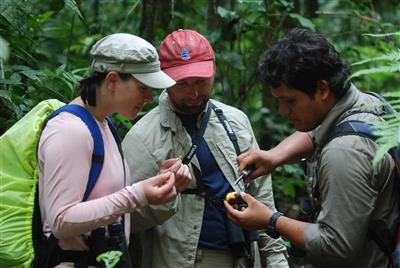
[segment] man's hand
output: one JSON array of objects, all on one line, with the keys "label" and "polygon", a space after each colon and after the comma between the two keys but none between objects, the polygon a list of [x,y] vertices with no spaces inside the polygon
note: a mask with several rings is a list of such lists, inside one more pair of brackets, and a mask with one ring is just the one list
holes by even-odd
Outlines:
[{"label": "man's hand", "polygon": [[165,203],[173,200],[176,196],[175,182],[175,178],[174,173],[169,171],[142,181],[144,192],[149,204],[153,204],[156,205]]},{"label": "man's hand", "polygon": [[241,192],[240,195],[243,201],[247,203],[247,208],[242,208],[242,210],[237,210],[236,205],[231,205],[224,199],[224,205],[225,205],[228,216],[233,222],[242,227],[249,230],[261,229],[265,229],[269,221],[272,214],[272,211],[263,204],[252,197],[251,195]]},{"label": "man's hand", "polygon": [[239,170],[241,171],[250,166],[253,165],[255,166],[255,170],[247,177],[247,180],[251,180],[263,175],[271,173],[277,166],[276,161],[273,154],[269,151],[252,149],[248,151],[239,155],[237,159],[239,166]]},{"label": "man's hand", "polygon": [[276,146],[268,151],[252,149],[238,156],[237,160],[239,164],[239,170],[241,171],[250,165],[254,165],[256,169],[246,180],[250,180],[266,174],[272,173],[273,170],[277,167],[286,164],[295,163],[299,162],[303,158],[308,158],[313,154],[314,146],[312,139],[307,133],[295,131],[293,134],[286,138]]},{"label": "man's hand", "polygon": [[181,192],[187,188],[190,185],[192,178],[187,165],[183,165],[181,160],[179,159],[168,159],[163,162],[160,167],[160,174],[170,171],[174,173],[175,175],[175,184],[176,190],[177,192]]}]

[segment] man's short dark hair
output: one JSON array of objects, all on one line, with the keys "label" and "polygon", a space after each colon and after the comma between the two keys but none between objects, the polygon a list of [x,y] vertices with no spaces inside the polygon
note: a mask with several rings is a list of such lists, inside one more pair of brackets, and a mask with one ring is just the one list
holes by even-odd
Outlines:
[{"label": "man's short dark hair", "polygon": [[332,93],[339,99],[344,95],[350,86],[350,82],[345,83],[350,73],[350,68],[341,58],[339,54],[331,43],[320,34],[307,29],[298,28],[294,28],[284,37],[280,40],[269,50],[262,56],[259,67],[259,73],[261,81],[274,89],[284,83],[287,87],[297,89],[305,93],[311,97],[313,97],[319,81],[326,80]]}]

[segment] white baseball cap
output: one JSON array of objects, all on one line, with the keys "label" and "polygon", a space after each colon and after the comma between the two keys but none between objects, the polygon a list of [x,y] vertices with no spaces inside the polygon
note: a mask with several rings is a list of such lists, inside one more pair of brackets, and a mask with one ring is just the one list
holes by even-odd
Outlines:
[{"label": "white baseball cap", "polygon": [[94,71],[102,72],[113,71],[130,74],[135,78],[144,84],[152,88],[167,88],[173,86],[176,82],[162,71],[161,72],[159,57],[157,52],[153,45],[141,38],[131,34],[121,33],[117,33],[106,36],[95,43],[92,47],[90,53],[92,60],[91,66]]}]

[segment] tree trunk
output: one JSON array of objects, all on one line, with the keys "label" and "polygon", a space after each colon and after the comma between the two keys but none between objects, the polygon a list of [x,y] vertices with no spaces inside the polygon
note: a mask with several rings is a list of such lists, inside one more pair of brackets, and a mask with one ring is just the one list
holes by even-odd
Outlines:
[{"label": "tree trunk", "polygon": [[318,2],[318,0],[305,0],[305,16],[308,18],[313,18],[317,17],[316,11],[317,11],[319,7]]},{"label": "tree trunk", "polygon": [[143,2],[142,17],[141,23],[139,28],[140,36],[146,40],[151,43],[153,43],[154,39],[154,17],[156,6],[156,0],[144,0]]},{"label": "tree trunk", "polygon": [[210,0],[208,1],[207,20],[207,30],[210,32],[215,31],[215,29],[219,29],[221,25],[221,21],[220,17],[217,12],[218,5],[219,6],[223,6],[223,0]]},{"label": "tree trunk", "polygon": [[172,16],[171,11],[172,13],[172,1],[170,0],[159,0],[157,1],[156,10],[155,27],[154,28],[159,30],[161,29],[165,32],[162,36],[163,38],[170,33],[177,29],[171,29],[171,24]]},{"label": "tree trunk", "polygon": [[[270,12],[273,8],[272,6],[274,1],[268,0],[264,0],[264,4],[266,9],[266,13],[267,19],[270,23],[268,28],[265,30],[264,45],[265,49],[269,49],[274,41],[276,32],[272,30],[273,25],[274,26],[279,24],[277,17],[268,16]],[[276,100],[272,96],[270,91],[268,87],[263,86],[262,96],[262,100],[263,106],[269,109],[272,113],[276,113]],[[261,125],[262,125],[261,129],[263,130],[260,136],[259,144],[260,148],[265,149],[269,149],[273,142],[269,133],[269,126],[265,124],[265,120],[262,120]]]}]

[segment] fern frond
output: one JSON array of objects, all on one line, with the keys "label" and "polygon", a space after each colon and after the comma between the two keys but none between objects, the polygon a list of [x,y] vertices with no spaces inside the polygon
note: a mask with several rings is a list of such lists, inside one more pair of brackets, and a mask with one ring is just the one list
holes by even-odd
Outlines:
[{"label": "fern frond", "polygon": [[397,146],[398,144],[394,142],[392,143],[385,143],[381,145],[375,153],[373,160],[373,165],[375,166],[378,162],[384,155],[387,152],[392,148]]},{"label": "fern frond", "polygon": [[379,137],[376,141],[379,146],[377,151],[374,156],[373,163],[374,165],[382,158],[384,154],[392,148],[400,145],[400,114],[396,112],[396,113],[390,115],[390,119],[385,118],[385,121],[380,121],[374,124],[378,130],[373,133]]},{"label": "fern frond", "polygon": [[384,96],[382,97],[389,98],[399,98],[400,96],[400,90],[398,91],[392,91],[386,92],[382,94]]},{"label": "fern frond", "polygon": [[383,61],[396,62],[400,62],[400,49],[397,50],[397,51],[386,54],[368,59],[353,63],[352,66],[360,65],[371,62]]},{"label": "fern frond", "polygon": [[[374,156],[373,162],[374,166],[383,156],[387,152],[391,149],[397,146],[400,146],[400,90],[383,93],[383,95],[387,101],[392,107],[394,112],[381,117],[385,120],[372,123],[378,131],[374,131],[374,134],[378,137],[376,141],[379,146]],[[382,66],[372,67],[368,69],[363,69],[356,72],[349,77],[348,80],[352,78],[375,73],[394,73],[400,71],[400,50],[394,46],[390,53],[381,55],[354,63],[353,66],[369,63],[382,62],[386,62],[386,64]],[[400,31],[398,32],[375,34],[363,34],[363,36],[378,37],[400,36]]]},{"label": "fern frond", "polygon": [[364,36],[379,37],[395,36],[400,36],[400,32],[392,32],[392,33],[376,34],[369,34],[371,33],[361,34]]},{"label": "fern frond", "polygon": [[355,77],[371,74],[378,73],[391,73],[400,72],[400,65],[398,62],[397,64],[384,66],[381,66],[368,69],[363,69],[356,72],[351,75],[348,79],[349,80]]}]

